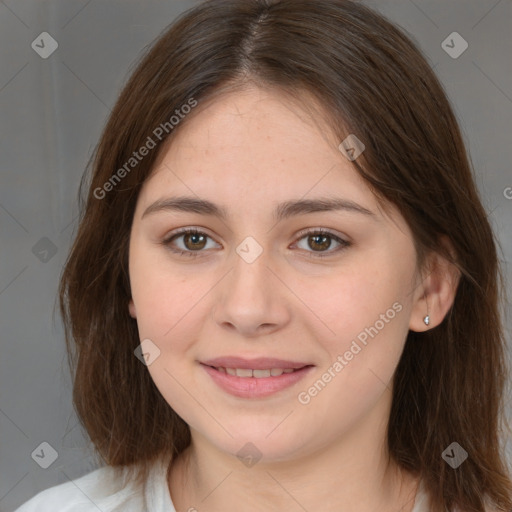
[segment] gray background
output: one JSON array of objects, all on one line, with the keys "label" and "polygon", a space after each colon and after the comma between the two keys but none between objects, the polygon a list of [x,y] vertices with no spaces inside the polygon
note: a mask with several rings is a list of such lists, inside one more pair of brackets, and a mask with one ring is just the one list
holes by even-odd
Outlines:
[{"label": "gray background", "polygon": [[[179,13],[197,3],[183,0],[165,1],[62,0],[58,1],[6,0],[0,2],[0,320],[0,511],[11,511],[43,489],[80,476],[94,469],[89,443],[81,431],[71,405],[71,383],[66,362],[60,317],[53,315],[58,279],[76,227],[78,184],[110,110],[137,56]],[[366,2],[406,29],[426,54],[444,84],[460,122],[475,169],[476,180],[491,221],[501,241],[504,263],[512,259],[512,199],[507,199],[507,187],[512,187],[510,130],[512,122],[511,30],[512,0],[414,0]],[[48,59],[42,59],[30,45],[45,30],[58,41],[58,48]],[[49,443],[58,453],[58,458],[47,470],[40,467],[30,456],[43,441]],[[470,44],[467,50],[455,60],[442,47],[442,42],[455,30]],[[510,341],[510,311],[508,307],[508,337]],[[512,282],[507,268],[508,283]]]}]

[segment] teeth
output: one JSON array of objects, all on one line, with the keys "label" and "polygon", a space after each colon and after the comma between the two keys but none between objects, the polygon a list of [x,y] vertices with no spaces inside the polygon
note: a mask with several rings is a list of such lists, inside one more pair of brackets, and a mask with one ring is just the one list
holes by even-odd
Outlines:
[{"label": "teeth", "polygon": [[271,375],[271,370],[253,370],[252,373],[253,377],[259,378],[266,377],[270,377]]},{"label": "teeth", "polygon": [[253,370],[249,369],[236,369],[235,372],[236,372],[236,376],[241,377],[252,377],[253,375]]},{"label": "teeth", "polygon": [[282,375],[284,373],[292,373],[295,369],[281,369],[277,368],[267,369],[238,369],[231,368],[217,367],[218,372],[230,374],[229,375],[247,378],[248,377],[261,378],[274,377]]}]

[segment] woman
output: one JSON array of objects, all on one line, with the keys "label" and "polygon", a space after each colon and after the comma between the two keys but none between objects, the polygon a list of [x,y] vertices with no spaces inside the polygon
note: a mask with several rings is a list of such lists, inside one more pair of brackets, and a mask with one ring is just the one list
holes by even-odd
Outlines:
[{"label": "woman", "polygon": [[499,445],[505,371],[503,331],[499,315],[500,277],[495,240],[476,189],[461,134],[443,89],[419,50],[401,31],[371,9],[347,0],[217,0],[199,4],[166,30],[143,59],[119,97],[98,146],[79,231],[62,276],[60,296],[74,378],[74,405],[105,467],[41,493],[18,510],[22,512],[80,506],[85,510],[336,510],[421,512],[507,510],[512,507],[511,480]]}]

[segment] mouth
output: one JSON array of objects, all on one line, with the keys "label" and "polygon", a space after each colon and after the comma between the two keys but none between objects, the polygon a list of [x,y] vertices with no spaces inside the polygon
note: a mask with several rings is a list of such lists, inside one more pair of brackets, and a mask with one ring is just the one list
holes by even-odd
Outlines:
[{"label": "mouth", "polygon": [[301,363],[270,358],[264,358],[249,360],[231,357],[199,362],[202,367],[222,390],[234,396],[242,398],[263,398],[274,394],[292,386],[303,379],[315,366],[307,363]]},{"label": "mouth", "polygon": [[282,368],[260,369],[232,368],[215,367],[211,367],[222,373],[226,373],[232,376],[235,376],[243,378],[260,378],[277,377],[285,373],[292,373],[299,370],[288,368],[284,369]]}]

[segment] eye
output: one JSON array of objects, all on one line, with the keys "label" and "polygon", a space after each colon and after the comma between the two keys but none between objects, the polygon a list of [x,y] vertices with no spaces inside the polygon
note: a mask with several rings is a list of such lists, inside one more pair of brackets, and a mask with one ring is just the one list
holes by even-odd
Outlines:
[{"label": "eye", "polygon": [[[339,252],[350,246],[352,244],[329,231],[320,228],[319,229],[304,231],[299,234],[300,238],[298,242],[305,239],[307,245],[314,250],[312,251],[307,251],[309,256],[313,258],[316,257],[327,257]],[[338,246],[336,249],[328,251],[327,249],[331,248],[333,239]]]},{"label": "eye", "polygon": [[[211,238],[205,233],[193,228],[184,228],[176,232],[162,241],[162,244],[168,247],[173,252],[182,255],[193,257],[199,256],[201,251],[207,246],[207,239]],[[183,248],[176,248],[172,246],[173,240],[183,239]]]},{"label": "eye", "polygon": [[[306,242],[313,251],[309,251],[305,249],[309,257],[326,257],[339,252],[350,246],[351,243],[324,229],[320,228],[318,229],[302,231],[299,235],[300,237],[295,244],[296,246],[302,240],[306,239]],[[185,255],[191,257],[197,257],[207,247],[207,240],[212,238],[209,235],[195,228],[183,228],[167,237],[162,242],[169,250],[180,255]],[[177,248],[173,246],[176,240],[182,239],[182,247]],[[333,239],[338,246],[335,250],[330,250]]]}]

